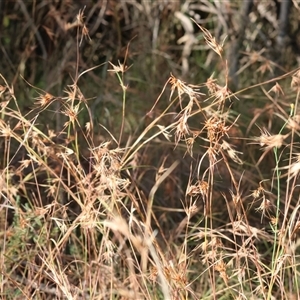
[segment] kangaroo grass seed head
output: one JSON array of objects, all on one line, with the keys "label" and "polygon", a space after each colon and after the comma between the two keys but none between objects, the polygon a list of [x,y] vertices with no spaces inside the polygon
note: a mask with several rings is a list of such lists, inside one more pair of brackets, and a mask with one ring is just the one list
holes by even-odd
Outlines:
[{"label": "kangaroo grass seed head", "polygon": [[300,88],[300,70],[298,70],[292,77],[291,85],[292,89],[293,89],[298,92]]},{"label": "kangaroo grass seed head", "polygon": [[284,144],[284,140],[290,135],[288,134],[284,135],[280,134],[275,134],[273,135],[268,132],[265,128],[261,130],[261,134],[259,137],[255,137],[252,139],[256,142],[266,151],[270,150],[274,148],[280,148]]}]

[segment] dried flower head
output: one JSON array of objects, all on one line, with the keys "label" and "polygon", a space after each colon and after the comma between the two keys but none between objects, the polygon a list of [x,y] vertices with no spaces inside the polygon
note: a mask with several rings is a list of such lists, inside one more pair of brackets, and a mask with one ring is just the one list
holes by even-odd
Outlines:
[{"label": "dried flower head", "polygon": [[209,186],[207,182],[202,180],[200,180],[194,185],[189,185],[187,189],[187,195],[191,196],[193,197],[198,195],[201,194],[203,198],[207,196],[208,194],[208,190]]},{"label": "dried flower head", "polygon": [[242,154],[242,153],[235,150],[225,141],[223,140],[222,142],[221,149],[225,150],[230,158],[235,162],[239,164],[243,164],[242,160],[238,157],[238,154]]},{"label": "dried flower head", "polygon": [[46,94],[40,94],[36,99],[36,100],[35,104],[40,107],[40,106],[44,108],[50,104],[55,98],[54,96],[48,93],[44,93]]},{"label": "dried flower head", "polygon": [[171,73],[171,75],[168,81],[171,85],[171,90],[170,99],[171,99],[175,90],[177,90],[179,101],[182,108],[182,95],[186,94],[186,96],[187,94],[192,102],[196,102],[198,106],[198,102],[196,100],[198,96],[203,95],[205,95],[199,92],[199,86],[198,86],[187,84],[183,81],[177,78],[173,75]]},{"label": "dried flower head", "polygon": [[288,180],[290,180],[295,177],[298,177],[300,169],[300,153],[296,153],[293,158],[294,162],[291,164],[287,166],[282,167],[279,169],[287,169],[288,171],[286,175],[288,178]]},{"label": "dried flower head", "polygon": [[300,70],[298,70],[292,77],[291,86],[294,90],[298,91],[300,87]]},{"label": "dried flower head", "polygon": [[196,24],[200,29],[203,33],[203,34],[205,41],[210,48],[222,58],[223,48],[224,40],[222,44],[217,43],[216,39],[215,39],[209,31],[205,28],[201,26],[194,21]]},{"label": "dried flower head", "polygon": [[290,130],[295,130],[299,131],[300,129],[300,115],[298,114],[297,114],[293,116],[288,119],[287,128],[292,129]]},{"label": "dried flower head", "polygon": [[288,134],[284,135],[280,134],[272,135],[265,129],[262,129],[264,130],[261,130],[261,136],[259,137],[255,137],[254,140],[259,143],[261,147],[263,147],[266,151],[270,150],[274,148],[279,148],[283,145],[284,139],[288,137]]},{"label": "dried flower head", "polygon": [[280,85],[276,82],[276,84],[267,92],[269,93],[274,92],[276,96],[277,96],[281,95],[279,94],[284,95],[284,93]]}]

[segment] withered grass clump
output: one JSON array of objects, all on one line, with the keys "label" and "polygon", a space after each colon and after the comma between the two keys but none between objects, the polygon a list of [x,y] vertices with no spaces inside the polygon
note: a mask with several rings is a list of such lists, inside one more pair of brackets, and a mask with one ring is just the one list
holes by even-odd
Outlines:
[{"label": "withered grass clump", "polygon": [[[224,49],[206,28],[198,25],[208,46],[218,55],[225,74],[223,80],[210,77],[201,85],[190,84],[171,74],[160,94],[136,131],[131,131],[127,117],[127,91],[131,88],[127,85],[125,73],[131,71],[126,62],[117,65],[111,62],[109,72],[115,74],[122,93],[122,103],[114,131],[103,123],[95,121],[89,100],[81,90],[79,79],[87,74],[91,69],[79,73],[78,69],[71,85],[65,86],[59,95],[28,85],[38,94],[30,111],[24,114],[20,109],[13,86],[1,75],[0,96],[1,100],[0,141],[1,148],[0,177],[0,240],[0,298],[7,299],[294,299],[299,295],[299,183],[299,132],[298,83],[299,71],[289,73],[258,85],[267,103],[265,107],[256,107],[246,113],[254,115],[249,119],[245,112],[237,113],[235,107],[246,91],[252,92],[257,86],[233,94],[228,86],[228,63],[223,56]],[[79,36],[78,45],[89,36],[82,10],[78,16]],[[46,114],[63,120],[59,129],[50,123],[44,125],[43,118]],[[264,86],[272,83],[273,87],[267,92]],[[285,84],[289,79],[291,88]]]}]

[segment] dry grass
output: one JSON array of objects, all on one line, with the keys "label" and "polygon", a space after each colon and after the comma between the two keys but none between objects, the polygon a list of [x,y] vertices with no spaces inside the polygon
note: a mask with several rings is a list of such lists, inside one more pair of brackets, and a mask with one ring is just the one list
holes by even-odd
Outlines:
[{"label": "dry grass", "polygon": [[[95,124],[89,102],[80,89],[79,78],[84,77],[92,69],[77,74],[72,84],[63,89],[63,96],[57,96],[31,86],[38,94],[34,108],[26,114],[21,112],[13,87],[1,76],[1,109],[0,132],[1,154],[0,175],[1,217],[0,299],[296,299],[300,293],[298,270],[299,258],[299,160],[299,69],[232,94],[228,86],[228,62],[223,56],[224,48],[207,29],[199,25],[207,44],[219,57],[225,75],[220,81],[211,76],[201,85],[191,85],[171,74],[149,113],[144,117],[145,127],[130,136],[126,131],[127,86],[125,73],[131,70],[125,63],[110,64],[110,71],[116,75],[115,89],[121,87],[123,97],[117,136],[102,124]],[[260,87],[266,103],[266,107],[253,109],[253,121],[246,122],[247,116],[235,114],[234,106],[242,95]],[[51,124],[43,125],[42,119],[45,114],[61,115],[64,122],[57,132]],[[81,10],[78,16],[78,46],[89,34]],[[89,120],[82,122],[81,114],[89,115]],[[267,92],[264,87],[271,84],[272,88]]]}]

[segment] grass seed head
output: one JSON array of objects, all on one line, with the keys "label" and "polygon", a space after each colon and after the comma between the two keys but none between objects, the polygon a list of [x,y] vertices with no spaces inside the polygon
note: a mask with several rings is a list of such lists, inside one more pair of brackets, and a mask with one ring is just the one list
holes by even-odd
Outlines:
[{"label": "grass seed head", "polygon": [[283,145],[284,141],[288,136],[289,134],[284,135],[280,134],[271,135],[266,129],[262,130],[261,131],[261,136],[259,137],[255,137],[254,140],[259,143],[260,146],[262,147],[267,151],[275,148],[279,148]]},{"label": "grass seed head", "polygon": [[298,70],[292,77],[291,85],[292,89],[297,90],[295,91],[299,91],[300,87],[300,70]]}]

